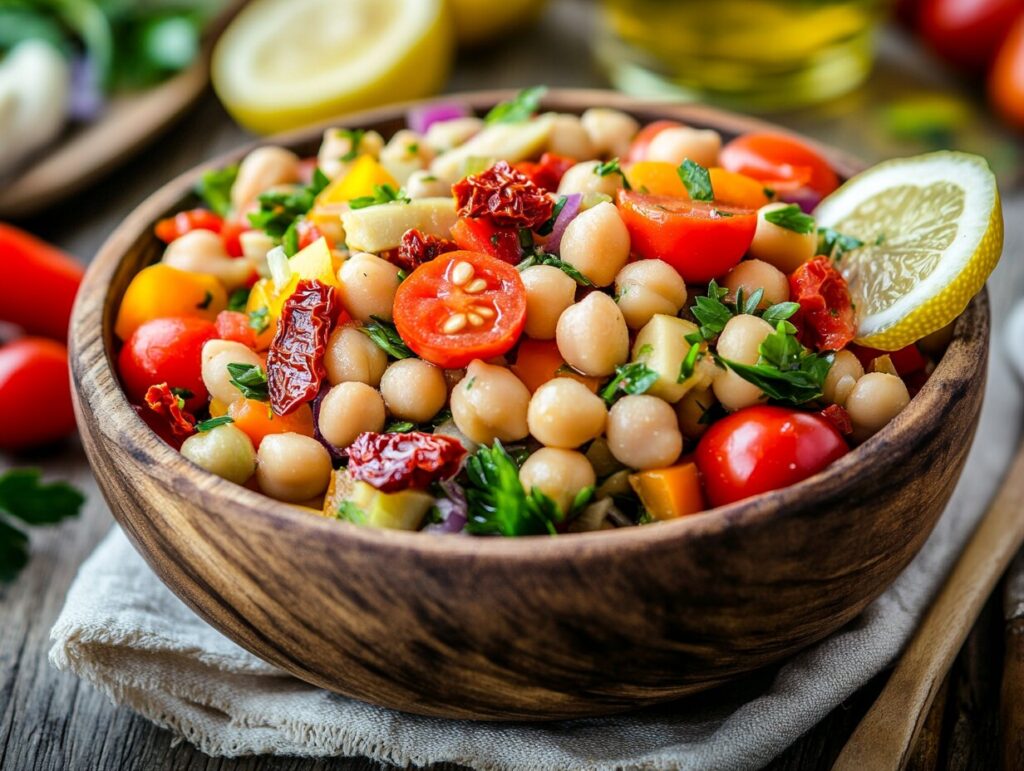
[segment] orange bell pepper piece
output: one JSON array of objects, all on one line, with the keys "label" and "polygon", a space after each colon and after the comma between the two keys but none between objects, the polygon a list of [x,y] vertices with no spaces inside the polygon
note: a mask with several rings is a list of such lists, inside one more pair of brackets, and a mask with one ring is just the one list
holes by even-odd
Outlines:
[{"label": "orange bell pepper piece", "polygon": [[512,372],[533,392],[542,385],[557,376],[567,376],[577,380],[596,393],[600,382],[599,379],[585,376],[570,370],[558,350],[557,345],[554,341],[541,341],[524,338],[519,346],[517,360],[511,367]]},{"label": "orange bell pepper piece", "polygon": [[753,209],[757,209],[771,201],[765,190],[765,186],[759,181],[747,176],[721,168],[714,167],[709,169],[709,174],[715,201],[723,204]]},{"label": "orange bell pepper piece", "polygon": [[273,413],[268,402],[241,398],[228,405],[227,413],[234,421],[234,425],[249,436],[257,449],[265,436],[272,434],[291,432],[313,437],[314,433],[312,412],[308,404],[303,404],[295,412],[282,416]]},{"label": "orange bell pepper piece", "polygon": [[689,462],[684,462],[668,468],[648,470],[630,475],[629,480],[631,485],[646,509],[655,519],[662,520],[672,519],[700,512],[707,509],[696,464]]},{"label": "orange bell pepper piece", "polygon": [[126,290],[119,309],[114,330],[119,339],[127,340],[136,329],[144,323],[153,319],[171,317],[196,317],[214,321],[219,313],[227,307],[227,295],[224,287],[214,276],[180,270],[161,263],[157,263],[142,270],[134,277]]}]

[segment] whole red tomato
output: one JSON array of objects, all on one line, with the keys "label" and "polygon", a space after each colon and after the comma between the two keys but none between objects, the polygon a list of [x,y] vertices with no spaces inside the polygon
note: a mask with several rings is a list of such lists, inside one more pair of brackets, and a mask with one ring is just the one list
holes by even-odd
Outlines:
[{"label": "whole red tomato", "polygon": [[135,403],[142,403],[148,387],[165,382],[173,388],[191,392],[192,396],[185,396],[186,409],[194,412],[205,406],[208,394],[201,377],[201,351],[205,342],[218,337],[216,326],[208,321],[195,318],[176,317],[155,319],[140,326],[131,336],[122,349],[118,363],[121,377],[130,400]]},{"label": "whole red tomato", "polygon": [[48,339],[28,337],[19,339],[0,348],[0,450],[19,450],[48,443],[62,438],[75,431],[75,420],[72,407],[67,352],[63,344]]},{"label": "whole red tomato", "polygon": [[740,410],[714,423],[701,438],[695,453],[695,460],[701,473],[708,498],[712,506],[721,506],[762,493],[792,485],[817,473],[848,452],[848,445],[833,425],[820,415],[776,406],[755,406]]},{"label": "whole red tomato", "polygon": [[979,71],[983,69],[990,63],[1012,24],[1024,11],[1024,4],[1019,0],[923,0],[919,14],[920,31],[927,42],[942,58],[959,67]]},{"label": "whole red tomato", "polygon": [[999,113],[1009,122],[1019,128],[1024,129],[1024,16],[1020,16],[1013,26],[999,50],[989,75],[988,90],[990,101]]},{"label": "whole red tomato", "polygon": [[810,190],[823,198],[838,187],[838,177],[826,159],[802,141],[782,134],[762,133],[749,133],[738,137],[725,145],[720,154],[720,165],[728,170],[754,178],[775,191],[789,193],[804,189]]}]

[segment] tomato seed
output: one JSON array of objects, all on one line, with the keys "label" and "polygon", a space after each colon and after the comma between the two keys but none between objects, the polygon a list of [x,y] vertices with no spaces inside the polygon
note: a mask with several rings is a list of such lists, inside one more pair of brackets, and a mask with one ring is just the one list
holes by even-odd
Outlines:
[{"label": "tomato seed", "polygon": [[473,306],[473,311],[479,316],[485,319],[495,318],[496,314],[495,310],[491,307],[480,305]]},{"label": "tomato seed", "polygon": [[465,292],[472,294],[476,294],[484,291],[487,287],[486,281],[482,278],[477,278],[465,286]]},{"label": "tomato seed", "polygon": [[467,316],[468,321],[471,326],[476,327],[482,326],[485,320],[479,315],[470,311]]},{"label": "tomato seed", "polygon": [[451,274],[450,279],[452,284],[456,286],[462,286],[468,282],[473,278],[475,271],[474,267],[468,262],[461,261],[454,264],[451,270]]},{"label": "tomato seed", "polygon": [[445,334],[454,334],[460,331],[466,326],[467,322],[466,314],[460,313],[451,316],[445,321],[442,327],[442,332]]}]

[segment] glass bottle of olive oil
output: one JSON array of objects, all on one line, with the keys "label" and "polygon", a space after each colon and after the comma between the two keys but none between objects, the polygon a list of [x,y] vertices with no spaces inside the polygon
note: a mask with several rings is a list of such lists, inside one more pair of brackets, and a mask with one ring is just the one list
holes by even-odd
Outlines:
[{"label": "glass bottle of olive oil", "polygon": [[608,71],[615,86],[625,91],[649,97],[697,98],[741,109],[765,111],[803,106],[837,96],[859,85],[868,74],[873,57],[872,32],[885,0],[603,0],[604,29],[597,45],[597,56]]}]

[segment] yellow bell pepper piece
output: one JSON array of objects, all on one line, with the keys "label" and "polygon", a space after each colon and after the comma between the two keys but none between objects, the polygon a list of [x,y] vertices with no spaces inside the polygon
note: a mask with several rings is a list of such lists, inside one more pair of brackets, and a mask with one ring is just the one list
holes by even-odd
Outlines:
[{"label": "yellow bell pepper piece", "polygon": [[[277,320],[280,314],[280,307],[274,303],[277,295],[272,279],[260,279],[252,288],[246,306],[246,312],[250,318],[250,325],[261,318],[265,318],[267,325],[262,331],[253,327],[257,334],[256,350],[266,350],[270,345],[276,330]],[[278,307],[278,313],[274,313],[273,307]]]},{"label": "yellow bell pepper piece", "polygon": [[370,155],[360,155],[354,162],[347,173],[331,182],[317,197],[314,208],[348,202],[354,198],[373,195],[375,185],[390,185],[397,190],[399,184],[391,174]]},{"label": "yellow bell pepper piece", "polygon": [[633,189],[647,194],[689,198],[688,192],[679,175],[676,166],[668,162],[654,161],[639,161],[630,165],[626,171],[626,175]]},{"label": "yellow bell pepper piece", "polygon": [[289,260],[293,282],[297,279],[316,280],[328,285],[338,288],[340,285],[334,264],[332,253],[325,238],[321,237],[294,255]]},{"label": "yellow bell pepper piece", "polygon": [[673,519],[706,510],[697,466],[691,462],[684,462],[668,468],[648,470],[630,475],[629,481],[645,508],[655,519],[662,520]]},{"label": "yellow bell pepper piece", "polygon": [[198,317],[213,321],[219,312],[227,307],[227,293],[221,282],[211,275],[180,270],[159,262],[142,270],[134,277],[126,290],[119,309],[114,330],[119,339],[127,340],[138,327],[151,319],[171,317]]}]

